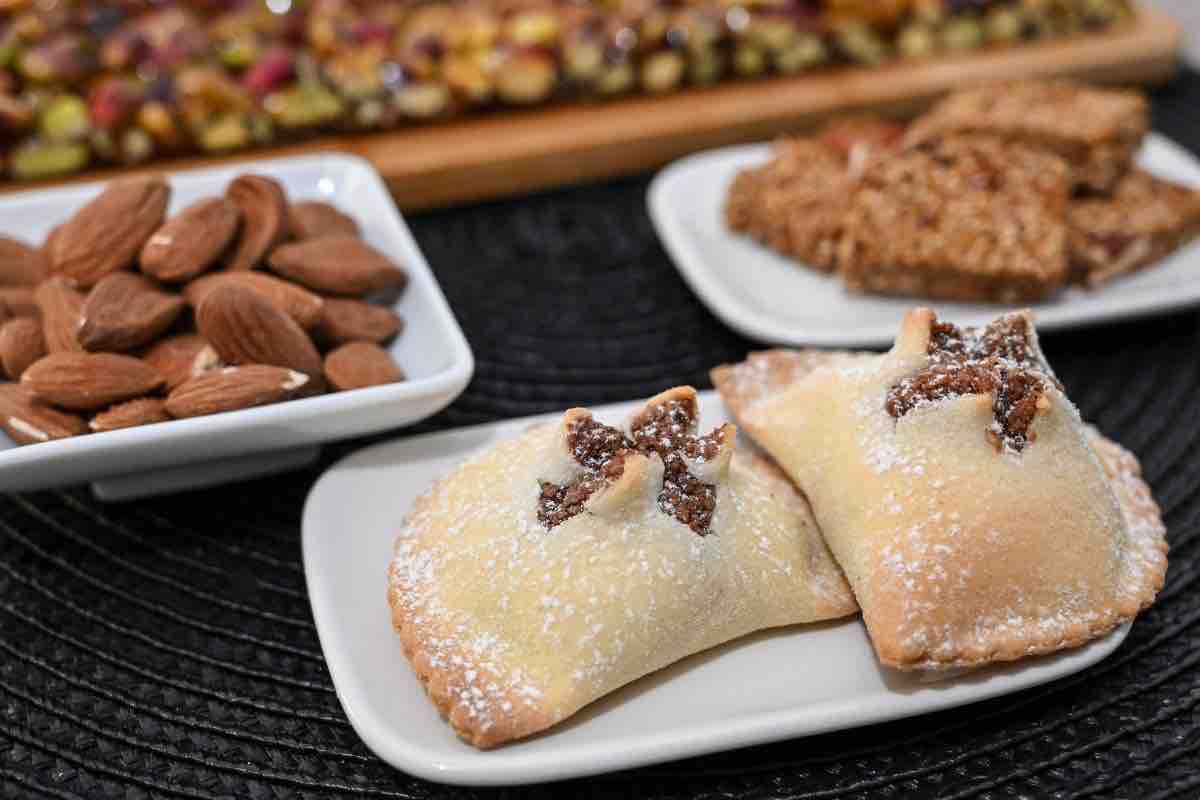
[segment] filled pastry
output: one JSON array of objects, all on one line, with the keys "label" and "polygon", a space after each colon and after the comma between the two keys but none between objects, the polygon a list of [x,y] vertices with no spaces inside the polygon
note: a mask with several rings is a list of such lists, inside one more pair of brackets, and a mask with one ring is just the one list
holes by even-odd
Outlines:
[{"label": "filled pastry", "polygon": [[852,593],[821,539],[803,497],[766,459],[735,452],[735,428],[728,424],[702,436],[697,432],[698,403],[694,389],[677,387],[652,399],[621,429],[607,426],[581,408],[494,446],[458,467],[416,502],[399,535],[388,577],[393,622],[412,666],[433,701],[461,737],[477,747],[493,747],[546,729],[616,688],[689,655],[756,630],[841,617],[856,612]]},{"label": "filled pastry", "polygon": [[854,590],[878,657],[884,664],[905,669],[972,666],[1080,645],[1129,620],[1152,601],[1163,581],[1166,567],[1165,528],[1133,457],[1084,424],[1046,362],[1028,313],[1005,315],[983,329],[961,329],[922,309],[908,313],[892,351],[882,354],[777,351],[753,355],[747,362],[714,370],[713,379],[738,423],[777,460],[808,498],[823,535]]}]

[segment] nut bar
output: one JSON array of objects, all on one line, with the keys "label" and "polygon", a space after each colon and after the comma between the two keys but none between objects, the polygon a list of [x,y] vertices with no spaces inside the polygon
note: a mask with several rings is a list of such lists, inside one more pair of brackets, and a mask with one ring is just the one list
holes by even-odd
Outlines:
[{"label": "nut bar", "polygon": [[739,172],[730,188],[726,206],[726,220],[732,229],[747,233],[780,252],[794,257],[812,268],[828,272],[835,268],[837,242],[855,181],[876,156],[892,152],[903,136],[904,128],[898,124],[874,117],[848,117],[833,121],[813,138],[781,139],[774,146],[772,160],[764,166]]},{"label": "nut bar", "polygon": [[1149,110],[1146,98],[1136,92],[1095,89],[1063,81],[1030,81],[993,84],[952,94],[912,126],[907,138],[908,143],[918,143],[957,133],[983,133],[1052,150],[1068,161],[1073,168],[1076,185],[1096,191],[1109,191],[1131,166],[1133,157],[1149,127]]},{"label": "nut bar", "polygon": [[818,141],[805,138],[779,141],[775,146],[775,157],[767,165],[740,173],[731,187],[726,208],[726,216],[731,228],[745,232],[772,248],[796,258],[809,267],[830,272],[835,266],[836,244],[852,183],[846,163],[835,150]]},{"label": "nut bar", "polygon": [[128,0],[118,3],[79,0],[39,3],[18,0],[0,3],[0,171],[6,179],[29,180],[81,171],[93,165],[137,163],[194,152],[229,152],[293,141],[330,131],[387,130],[505,106],[524,107],[562,100],[594,100],[637,92],[654,94],[731,79],[797,74],[838,64],[926,58],[1108,28],[1133,16],[1128,0],[887,0],[471,0],[383,3],[360,0],[323,0],[272,4],[242,0]]},{"label": "nut bar", "polygon": [[950,137],[870,164],[851,200],[838,253],[838,266],[847,289],[965,301],[1022,302],[1044,298],[1068,280],[1067,235],[1064,213],[1070,190],[1070,170],[1065,161],[1047,152],[985,136]]},{"label": "nut bar", "polygon": [[1090,287],[1098,286],[1118,276],[1135,271],[1168,255],[1200,234],[1200,192],[1162,179],[1136,168],[1119,181],[1110,195],[1093,195],[1081,197],[1073,202],[1068,211],[1070,234],[1070,255],[1074,280]]}]

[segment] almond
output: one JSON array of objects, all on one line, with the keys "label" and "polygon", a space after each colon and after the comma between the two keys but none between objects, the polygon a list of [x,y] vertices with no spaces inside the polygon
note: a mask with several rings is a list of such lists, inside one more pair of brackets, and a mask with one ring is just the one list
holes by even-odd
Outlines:
[{"label": "almond", "polygon": [[128,351],[144,345],[157,338],[173,324],[185,305],[183,297],[165,292],[147,278],[133,273],[121,272],[109,275],[96,284],[83,303],[77,338],[84,349],[91,351]]},{"label": "almond", "polygon": [[162,224],[170,193],[169,187],[161,176],[118,179],[110,182],[105,190],[71,217],[54,236],[50,256],[51,273],[65,277],[70,283],[85,288],[91,287],[107,275],[130,266],[147,240]]},{"label": "almond", "polygon": [[272,271],[316,291],[338,295],[360,295],[377,290],[403,287],[407,282],[407,274],[384,255],[356,237],[342,235],[325,237],[286,244],[275,249],[268,258],[268,264]]},{"label": "almond", "polygon": [[329,384],[337,390],[342,391],[403,381],[406,377],[388,352],[374,343],[358,341],[346,344],[334,350],[327,355],[324,362],[325,376]]},{"label": "almond", "polygon": [[34,293],[34,297],[41,319],[46,348],[49,353],[79,351],[83,349],[77,337],[85,295],[70,286],[64,277],[56,276],[48,279],[38,286]]},{"label": "almond", "polygon": [[198,308],[211,291],[222,285],[235,285],[245,287],[258,293],[278,307],[305,329],[311,329],[321,318],[324,301],[320,296],[297,285],[266,274],[254,271],[244,271],[232,272],[226,271],[203,276],[189,283],[184,290],[184,295],[193,308]]},{"label": "almond", "polygon": [[285,238],[287,231],[287,202],[282,186],[274,179],[257,175],[242,175],[230,183],[225,196],[236,205],[240,213],[242,225],[233,250],[227,260],[227,268],[231,270],[251,270],[260,263],[269,250]]},{"label": "almond", "polygon": [[142,248],[139,260],[141,271],[163,282],[181,282],[189,280],[200,274],[217,260],[228,246],[237,231],[240,219],[239,207],[227,198],[218,197],[202,200],[188,207],[170,219],[152,235]]},{"label": "almond", "polygon": [[199,416],[259,406],[291,399],[300,395],[310,382],[308,375],[282,367],[254,364],[209,371],[188,381],[171,392],[166,401],[166,409],[173,417],[182,418]]},{"label": "almond", "polygon": [[313,331],[314,338],[325,345],[338,345],[353,341],[365,341],[381,343],[393,337],[403,329],[403,320],[389,308],[354,299],[326,298],[319,321]]},{"label": "almond", "polygon": [[199,330],[225,362],[233,364],[264,364],[291,368],[312,377],[314,386],[323,383],[321,358],[309,337],[292,319],[257,292],[240,286],[220,286],[210,293],[197,310],[196,317]]},{"label": "almond", "polygon": [[5,236],[0,236],[0,286],[34,287],[47,276],[47,259],[41,251],[15,239]]},{"label": "almond", "polygon": [[34,290],[30,288],[18,287],[0,287],[0,305],[4,306],[10,311],[12,316],[23,317],[38,316],[39,312],[34,297]]},{"label": "almond", "polygon": [[171,417],[167,413],[162,398],[144,397],[117,404],[93,417],[89,424],[92,431],[101,432],[133,427],[159,422],[168,421]]},{"label": "almond", "polygon": [[293,239],[301,240],[333,235],[360,236],[359,228],[355,220],[330,204],[319,201],[303,201],[289,204],[287,218],[289,234]]},{"label": "almond", "polygon": [[21,383],[32,391],[35,397],[49,404],[70,410],[89,411],[100,409],[130,399],[152,393],[164,385],[164,380],[154,369],[140,360],[129,356],[107,353],[89,353],[61,352],[46,356],[28,367],[23,374]]},{"label": "almond", "polygon": [[216,352],[202,336],[192,333],[186,333],[165,338],[157,342],[142,354],[142,359],[159,373],[164,379],[168,392],[194,377],[222,364]]},{"label": "almond", "polygon": [[0,384],[0,425],[13,441],[19,445],[32,444],[79,435],[87,432],[87,426],[83,419],[75,415],[54,409],[36,399],[28,389],[16,383]]},{"label": "almond", "polygon": [[47,354],[42,328],[39,321],[30,317],[22,317],[10,320],[0,327],[0,362],[6,375],[12,380],[19,380],[26,368]]}]

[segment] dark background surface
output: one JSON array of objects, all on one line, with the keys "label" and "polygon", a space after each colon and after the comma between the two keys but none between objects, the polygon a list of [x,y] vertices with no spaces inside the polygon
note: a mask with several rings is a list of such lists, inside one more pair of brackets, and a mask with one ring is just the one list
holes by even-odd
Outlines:
[{"label": "dark background surface", "polygon": [[[312,624],[300,562],[300,512],[306,494],[323,467],[368,440],[330,446],[313,469],[223,488],[122,505],[100,505],[85,489],[0,497],[0,797],[306,798],[339,794],[386,798],[559,797],[845,798],[1200,797],[1200,454],[1200,316],[1185,314],[1042,338],[1051,361],[1085,416],[1139,455],[1168,522],[1172,552],[1166,588],[1113,656],[1090,670],[1046,686],[954,711],[864,729],[777,744],[565,784],[491,792],[436,786],[399,773],[373,757],[355,736],[335,697]],[[684,382],[706,387],[709,367],[743,357],[754,345],[726,329],[691,296],[657,242],[644,209],[645,178],[418,216],[411,223],[474,349],[478,368],[469,389],[450,409],[411,431],[428,431],[587,404],[633,399]],[[1156,128],[1200,154],[1200,76],[1190,72],[1155,95]]]}]

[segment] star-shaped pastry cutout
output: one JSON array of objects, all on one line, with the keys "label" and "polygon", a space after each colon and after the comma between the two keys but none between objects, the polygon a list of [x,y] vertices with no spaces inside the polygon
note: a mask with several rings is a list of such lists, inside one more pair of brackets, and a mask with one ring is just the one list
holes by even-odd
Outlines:
[{"label": "star-shaped pastry cutout", "polygon": [[593,495],[615,484],[625,472],[626,459],[635,455],[660,461],[663,468],[661,487],[656,499],[659,508],[700,535],[709,534],[716,505],[716,486],[696,474],[705,464],[716,463],[724,450],[732,447],[734,428],[726,424],[703,436],[696,435],[699,410],[695,390],[677,388],[650,400],[631,420],[628,433],[597,421],[587,413],[569,414],[564,429],[565,449],[579,469],[573,479],[564,483],[541,481],[538,503],[538,519],[546,528],[551,529],[582,512]]},{"label": "star-shaped pastry cutout", "polygon": [[888,393],[886,406],[889,413],[898,419],[919,406],[952,397],[967,395],[992,395],[994,421],[987,435],[998,448],[1019,452],[1035,438],[1031,427],[1049,386],[1061,387],[1033,344],[1028,319],[1021,314],[1010,314],[996,320],[983,329],[962,329],[952,324],[934,321],[931,325],[928,352],[931,361],[924,369],[894,385]]}]

